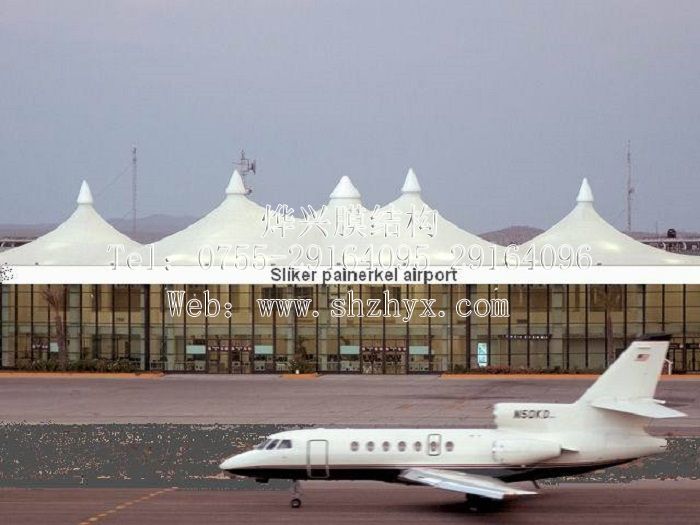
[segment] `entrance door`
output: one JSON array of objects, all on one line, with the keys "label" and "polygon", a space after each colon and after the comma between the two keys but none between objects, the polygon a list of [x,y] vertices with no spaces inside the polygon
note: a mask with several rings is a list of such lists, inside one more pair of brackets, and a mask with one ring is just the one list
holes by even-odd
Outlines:
[{"label": "entrance door", "polygon": [[383,374],[383,355],[380,347],[374,346],[364,346],[361,351],[361,370],[363,374]]},{"label": "entrance door", "polygon": [[307,443],[307,473],[310,478],[320,479],[327,478],[329,473],[328,466],[328,442],[325,440],[309,440]]},{"label": "entrance door", "polygon": [[[694,340],[688,339],[684,344],[681,339],[671,340],[668,352],[667,359],[672,361],[673,372],[696,372],[700,367],[700,344]],[[661,372],[664,374],[668,373],[667,362]]]},{"label": "entrance door", "polygon": [[231,372],[235,374],[251,374],[252,346],[246,341],[235,340],[230,342],[230,351]]},{"label": "entrance door", "polygon": [[385,370],[386,374],[406,374],[406,354],[405,341],[401,340],[387,340],[387,347],[384,352]]},{"label": "entrance door", "polygon": [[433,456],[437,456],[441,454],[441,434],[430,434],[428,437],[428,455]]},{"label": "entrance door", "polygon": [[695,372],[700,371],[700,345],[696,342],[690,342],[685,344],[686,352],[686,371],[690,371]]},{"label": "entrance door", "polygon": [[211,374],[224,373],[230,373],[230,342],[227,340],[213,339],[209,339],[207,343],[207,364],[206,371]]}]

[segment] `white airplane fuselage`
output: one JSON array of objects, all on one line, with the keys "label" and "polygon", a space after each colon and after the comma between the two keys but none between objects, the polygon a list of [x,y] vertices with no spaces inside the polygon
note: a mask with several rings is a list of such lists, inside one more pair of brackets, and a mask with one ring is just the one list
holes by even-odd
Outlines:
[{"label": "white airplane fuselage", "polygon": [[[311,428],[281,432],[272,435],[254,449],[228,458],[219,465],[221,469],[231,474],[250,477],[260,481],[272,479],[309,480],[371,480],[425,485],[494,500],[529,494],[534,492],[506,485],[510,482],[578,474],[629,462],[638,458],[663,452],[668,444],[665,439],[651,436],[644,430],[650,419],[682,417],[682,413],[667,407],[653,397],[669,344],[669,336],[647,336],[636,341],[575,402],[567,404],[518,402],[499,403],[494,406],[494,429],[426,428],[387,428],[337,429]],[[300,499],[294,498],[291,505],[300,506]]]},{"label": "white airplane fuselage", "polygon": [[[279,479],[373,480],[395,482],[402,471],[411,468],[437,468],[493,477],[505,481],[531,480],[583,473],[628,462],[641,457],[662,452],[666,447],[666,440],[643,434],[618,440],[611,435],[598,432],[567,434],[567,439],[577,444],[576,451],[561,450],[559,435],[517,433],[493,429],[461,429],[451,428],[429,429],[374,428],[366,429],[334,429],[314,428],[282,432],[269,436],[267,441],[290,440],[292,445],[289,449],[253,450],[231,457],[222,463],[221,468],[231,473],[260,480]],[[508,445],[518,443],[518,450],[509,450]]]}]

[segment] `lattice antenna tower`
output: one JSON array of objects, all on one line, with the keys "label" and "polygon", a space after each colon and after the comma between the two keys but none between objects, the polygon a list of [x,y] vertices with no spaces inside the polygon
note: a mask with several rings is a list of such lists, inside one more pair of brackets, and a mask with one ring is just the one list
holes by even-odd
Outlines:
[{"label": "lattice antenna tower", "polygon": [[247,158],[244,150],[241,150],[241,156],[239,161],[235,163],[235,165],[241,175],[246,190],[246,194],[251,194],[253,190],[248,176],[256,174],[256,160]]}]

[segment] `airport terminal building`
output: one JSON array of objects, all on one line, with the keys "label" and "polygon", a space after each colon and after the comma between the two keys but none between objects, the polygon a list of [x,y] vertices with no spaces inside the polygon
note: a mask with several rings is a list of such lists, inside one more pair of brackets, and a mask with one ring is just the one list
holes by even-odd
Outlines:
[{"label": "airport terminal building", "polygon": [[[451,284],[429,285],[248,285],[74,284],[62,285],[4,283],[0,295],[0,343],[2,369],[31,369],[61,357],[76,365],[87,362],[117,363],[130,369],[175,372],[239,374],[314,371],[325,373],[387,374],[462,372],[476,370],[582,371],[603,369],[637,334],[664,331],[673,335],[669,358],[675,372],[700,371],[700,285],[565,285]],[[0,261],[11,266],[84,265],[110,265],[105,245],[118,242],[135,251],[144,248],[110,226],[95,210],[87,184],[82,186],[75,212],[55,230],[27,244],[0,253]],[[697,265],[697,257],[663,251],[638,242],[612,227],[594,210],[592,190],[584,180],[574,208],[563,220],[523,246],[589,245],[592,263],[598,265]],[[269,212],[249,199],[239,175],[234,172],[221,205],[191,226],[154,244],[159,253],[167,253],[173,262],[184,265],[202,262],[196,247],[221,243],[251,245],[264,236],[262,216]],[[411,170],[398,199],[384,208],[412,214],[412,242],[425,243],[433,265],[446,265],[455,259],[454,245],[474,247],[487,265],[502,260],[504,249],[457,227],[422,202],[419,183]],[[413,317],[409,323],[393,316],[355,317],[330,315],[332,300],[346,296],[351,289],[356,298],[435,299],[434,308],[446,312],[442,317]],[[230,316],[196,317],[173,314],[168,306],[168,293],[183,290],[186,299],[210,297],[231,305]],[[464,299],[508,299],[508,317],[457,316],[455,304]],[[318,316],[262,314],[258,299],[311,299]],[[357,190],[345,176],[332,193],[327,209],[358,208],[358,220],[373,213],[363,207]],[[386,253],[398,253],[406,238],[385,237]],[[291,254],[290,241],[278,238],[273,248],[280,254]],[[327,254],[327,241],[312,232],[303,245],[319,244]],[[344,240],[366,248],[371,242],[366,235]],[[361,223],[342,224],[357,229]]]},{"label": "airport terminal building", "polygon": [[[2,285],[1,319],[2,368],[26,368],[33,362],[57,358],[60,334],[64,332],[69,360],[129,361],[134,369],[210,373],[281,373],[298,369],[328,373],[390,374],[460,372],[488,367],[537,370],[599,370],[637,334],[660,331],[673,333],[671,360],[675,371],[700,371],[700,285],[445,285],[425,287],[409,286],[352,286],[356,297],[381,297],[385,288],[394,297],[431,297],[448,314],[443,318],[413,318],[409,324],[393,317],[371,318],[330,317],[328,305],[332,298],[347,294],[348,286],[185,285],[181,286],[143,285]],[[166,303],[167,288],[186,290],[187,297],[202,297],[205,290],[220,301],[233,304],[231,317],[197,318],[171,315]],[[277,316],[263,317],[254,302],[257,298],[311,298],[321,314],[317,317]],[[458,317],[454,312],[455,301],[464,298],[509,298],[510,317]]]}]

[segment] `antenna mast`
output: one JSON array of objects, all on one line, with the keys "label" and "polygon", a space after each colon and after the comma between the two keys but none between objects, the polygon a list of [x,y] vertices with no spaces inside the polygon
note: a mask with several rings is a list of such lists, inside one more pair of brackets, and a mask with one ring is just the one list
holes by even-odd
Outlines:
[{"label": "antenna mast", "polygon": [[632,184],[632,173],[631,150],[631,142],[632,141],[628,140],[627,147],[627,231],[628,233],[632,231],[632,199],[634,191],[634,188]]},{"label": "antenna mast", "polygon": [[252,193],[252,188],[249,183],[247,177],[251,174],[256,174],[256,160],[246,158],[244,150],[241,150],[241,156],[240,161],[236,162],[235,165],[241,175],[246,190],[246,194]]},{"label": "antenna mast", "polygon": [[137,149],[136,145],[132,145],[132,208],[131,212],[132,216],[132,233],[136,233],[136,214],[137,192]]}]

